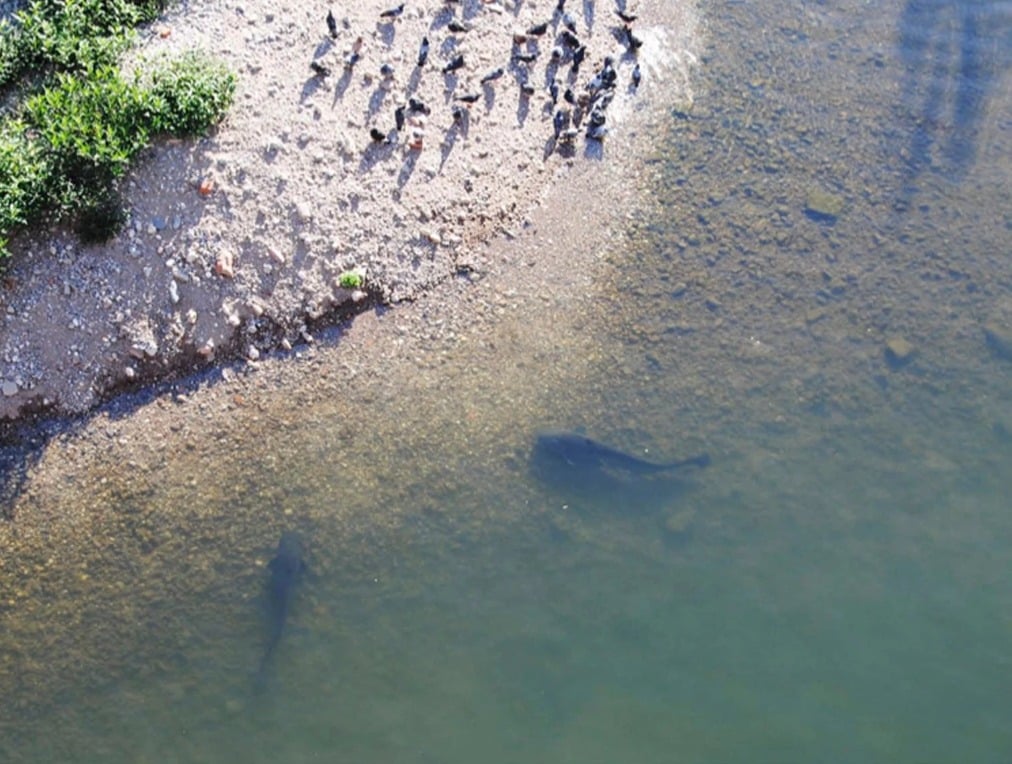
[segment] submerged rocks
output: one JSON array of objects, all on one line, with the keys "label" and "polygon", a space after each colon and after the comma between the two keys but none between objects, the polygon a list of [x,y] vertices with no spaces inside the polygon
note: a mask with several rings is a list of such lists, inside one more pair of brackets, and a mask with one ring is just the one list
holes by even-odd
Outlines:
[{"label": "submerged rocks", "polygon": [[835,195],[819,189],[810,189],[807,194],[804,209],[805,214],[810,218],[818,222],[831,224],[836,222],[843,210],[843,202],[841,198]]},{"label": "submerged rocks", "polygon": [[890,366],[894,368],[898,368],[907,364],[915,357],[917,352],[914,345],[904,338],[896,336],[887,340],[885,348],[885,357]]},{"label": "submerged rocks", "polygon": [[983,327],[983,331],[986,344],[995,356],[1004,360],[1012,361],[1012,329],[993,321],[986,323]]}]

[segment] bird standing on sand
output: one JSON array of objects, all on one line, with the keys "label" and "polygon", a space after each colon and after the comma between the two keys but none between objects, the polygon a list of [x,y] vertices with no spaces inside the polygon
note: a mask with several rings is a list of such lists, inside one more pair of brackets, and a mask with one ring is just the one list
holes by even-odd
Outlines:
[{"label": "bird standing on sand", "polygon": [[337,22],[332,10],[328,10],[326,21],[329,33],[332,38],[337,38],[338,34],[338,29]]},{"label": "bird standing on sand", "polygon": [[458,54],[445,65],[442,70],[444,74],[452,72],[463,67],[464,65],[464,58],[463,54]]},{"label": "bird standing on sand", "polygon": [[504,68],[500,67],[490,72],[480,79],[481,84],[486,84],[502,77],[504,73]]},{"label": "bird standing on sand", "polygon": [[422,40],[419,51],[417,61],[417,66],[422,67],[426,62],[429,51],[430,44],[427,35]]},{"label": "bird standing on sand", "polygon": [[405,6],[404,2],[398,6],[381,12],[380,15],[381,18],[393,19],[399,17],[403,13]]}]

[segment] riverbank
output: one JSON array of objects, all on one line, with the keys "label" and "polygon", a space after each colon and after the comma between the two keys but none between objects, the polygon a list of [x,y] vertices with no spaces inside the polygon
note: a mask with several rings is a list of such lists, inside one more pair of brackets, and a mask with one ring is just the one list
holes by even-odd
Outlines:
[{"label": "riverbank", "polygon": [[[152,149],[123,185],[131,217],[126,231],[105,246],[84,246],[69,231],[27,234],[12,242],[12,266],[5,275],[0,326],[0,421],[81,414],[119,394],[238,359],[255,365],[266,352],[312,342],[314,333],[375,305],[404,302],[485,269],[480,246],[493,235],[519,233],[548,188],[579,162],[609,157],[609,141],[588,140],[581,129],[571,144],[554,139],[553,115],[559,107],[577,111],[564,101],[567,87],[579,99],[608,56],[616,60],[617,88],[605,116],[613,134],[661,82],[681,88],[694,24],[678,10],[644,3],[634,25],[639,54],[633,57],[623,22],[601,3],[570,8],[585,60],[574,70],[576,50],[553,3],[414,3],[395,18],[382,17],[383,2],[362,3],[337,14],[332,35],[324,7],[307,9],[296,3],[209,1],[183,5],[153,25],[127,66],[144,66],[144,60],[197,46],[221,58],[240,76],[236,104],[219,130],[196,142],[174,142]],[[631,77],[638,60],[644,77],[638,88]],[[425,64],[418,66],[423,38],[430,42]],[[557,104],[547,86],[553,79],[561,84]],[[462,67],[443,72],[460,55]],[[547,21],[544,35],[528,31]]]}]

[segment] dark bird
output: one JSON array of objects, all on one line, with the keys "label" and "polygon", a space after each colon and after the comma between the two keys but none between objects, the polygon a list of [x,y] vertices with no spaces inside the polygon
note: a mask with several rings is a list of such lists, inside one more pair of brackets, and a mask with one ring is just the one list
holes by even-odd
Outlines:
[{"label": "dark bird", "polygon": [[536,60],[538,54],[531,52],[533,53],[524,53],[518,52],[514,54],[514,59],[526,63],[530,63]]},{"label": "dark bird", "polygon": [[382,76],[386,79],[392,78],[394,74],[394,69],[392,65],[388,63],[383,63],[380,68],[380,72]]},{"label": "dark bird", "polygon": [[448,30],[454,33],[465,33],[470,31],[472,27],[470,25],[460,22],[453,18],[447,25]]},{"label": "dark bird", "polygon": [[[588,127],[586,133],[586,138],[597,141],[602,141],[608,133],[608,128],[604,125],[595,125],[591,123]],[[694,461],[691,463],[695,466],[705,466],[705,464],[700,464]],[[662,465],[654,465],[659,467]]]},{"label": "dark bird", "polygon": [[520,86],[520,90],[523,96],[529,97],[535,94],[536,90],[535,86],[529,82],[524,81]]},{"label": "dark bird", "polygon": [[581,46],[581,42],[575,34],[568,29],[564,29],[559,33],[558,38],[559,41],[568,46],[575,49]]},{"label": "dark bird", "polygon": [[502,77],[504,73],[504,68],[500,67],[490,72],[480,79],[481,84],[485,84],[496,80]]},{"label": "dark bird", "polygon": [[614,12],[621,20],[627,24],[630,24],[637,20],[638,16],[634,14],[621,10],[617,9]]},{"label": "dark bird", "polygon": [[553,119],[554,136],[557,141],[563,130],[569,125],[569,116],[567,112],[561,109],[555,112]]},{"label": "dark bird", "polygon": [[474,103],[478,101],[481,96],[477,93],[467,93],[455,96],[454,100],[466,103]]},{"label": "dark bird", "polygon": [[572,105],[576,105],[576,97],[573,90],[567,87],[563,94],[563,99],[568,103]]},{"label": "dark bird", "polygon": [[427,36],[423,37],[421,42],[417,60],[417,66],[422,67],[426,63],[429,51],[430,44]]},{"label": "dark bird", "polygon": [[631,75],[633,88],[636,89],[639,87],[641,80],[641,69],[639,64],[637,63],[634,68]]},{"label": "dark bird", "polygon": [[641,39],[635,35],[630,27],[625,27],[625,33],[628,46],[631,51],[635,51],[642,47],[643,43],[642,39]]},{"label": "dark bird", "polygon": [[586,52],[586,45],[581,45],[574,51],[572,63],[572,70],[575,74],[579,69],[585,58]]},{"label": "dark bird", "polygon": [[562,14],[562,23],[569,31],[575,35],[577,32],[576,23],[574,17],[570,13],[566,12]]},{"label": "dark bird", "polygon": [[559,88],[560,86],[558,81],[553,79],[548,88],[552,101],[553,106],[557,103],[559,95]]},{"label": "dark bird", "polygon": [[292,531],[286,531],[281,537],[275,557],[269,563],[270,578],[267,588],[268,625],[269,629],[267,646],[261,660],[257,676],[258,682],[264,682],[271,657],[280,643],[296,587],[306,570],[302,540],[298,534]]},{"label": "dark bird", "polygon": [[451,111],[452,116],[454,123],[463,123],[467,118],[467,109],[463,107],[458,106],[454,106]]},{"label": "dark bird", "polygon": [[395,125],[398,132],[402,130],[404,125],[405,119],[405,108],[403,105],[396,108],[394,113],[395,121]]},{"label": "dark bird", "polygon": [[449,73],[461,68],[464,66],[464,58],[463,54],[458,54],[445,65],[442,69],[443,73]]},{"label": "dark bird", "polygon": [[544,35],[547,31],[548,27],[548,22],[543,22],[530,27],[527,31],[528,35],[536,36],[540,36]]},{"label": "dark bird", "polygon": [[344,64],[346,68],[352,68],[361,58],[360,54],[356,52],[353,52],[344,57]]},{"label": "dark bird", "polygon": [[397,7],[382,11],[379,16],[382,18],[389,18],[391,19],[399,17],[403,13],[405,6],[404,2]]},{"label": "dark bird", "polygon": [[338,29],[337,22],[332,10],[328,10],[326,21],[329,33],[332,38],[336,38],[338,35]]},{"label": "dark bird", "polygon": [[315,74],[321,77],[326,77],[331,74],[331,70],[326,66],[314,60],[309,65]]},{"label": "dark bird", "polygon": [[430,108],[423,102],[413,97],[408,100],[408,108],[411,113],[421,113],[427,115],[431,113]]},{"label": "dark bird", "polygon": [[558,0],[556,9],[558,13],[562,13],[564,10],[565,0]]},{"label": "dark bird", "polygon": [[381,131],[373,126],[370,131],[370,135],[373,141],[377,143],[382,143],[387,141],[387,136]]}]

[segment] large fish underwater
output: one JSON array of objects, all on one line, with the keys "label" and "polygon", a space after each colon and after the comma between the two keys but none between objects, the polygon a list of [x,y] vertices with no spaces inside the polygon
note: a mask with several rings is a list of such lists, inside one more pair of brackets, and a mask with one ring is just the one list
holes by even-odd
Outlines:
[{"label": "large fish underwater", "polygon": [[559,431],[548,431],[537,433],[533,458],[546,464],[550,461],[557,468],[567,469],[574,473],[588,474],[605,471],[629,473],[635,475],[643,475],[674,472],[690,468],[703,468],[710,464],[710,456],[705,452],[696,456],[681,460],[668,462],[654,462],[643,459],[606,445],[580,433]]},{"label": "large fish underwater", "polygon": [[295,590],[306,570],[304,547],[301,536],[296,531],[285,531],[281,536],[275,556],[268,565],[270,576],[267,587],[267,603],[268,641],[257,672],[258,683],[262,682],[271,659],[282,638]]},{"label": "large fish underwater", "polygon": [[706,453],[675,461],[650,461],[609,446],[578,432],[546,431],[537,434],[529,463],[531,475],[582,508],[600,507],[635,512],[647,512],[669,506],[689,488],[684,478],[688,474],[710,464],[710,456]]}]

